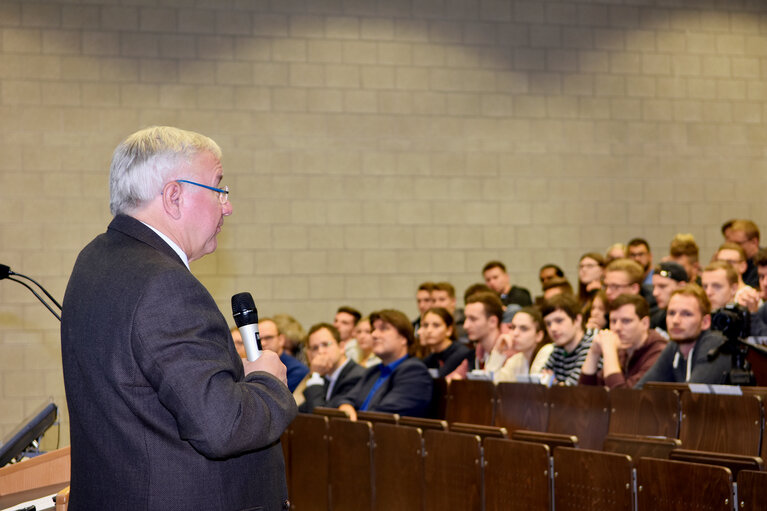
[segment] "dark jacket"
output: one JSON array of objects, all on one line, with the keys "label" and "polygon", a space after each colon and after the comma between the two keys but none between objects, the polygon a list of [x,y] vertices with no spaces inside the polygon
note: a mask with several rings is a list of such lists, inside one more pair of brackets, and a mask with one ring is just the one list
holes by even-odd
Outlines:
[{"label": "dark jacket", "polygon": [[350,359],[341,371],[334,385],[329,400],[326,399],[327,388],[329,384],[327,380],[324,385],[315,385],[307,386],[304,392],[305,401],[299,407],[299,411],[305,413],[311,413],[316,406],[325,407],[336,408],[341,404],[342,400],[355,386],[365,373],[365,369]]},{"label": "dark jacket", "polygon": [[449,347],[441,352],[429,354],[422,360],[428,369],[438,369],[438,377],[444,377],[453,372],[465,360],[473,360],[473,352],[470,348],[454,340]]},{"label": "dark jacket", "polygon": [[79,255],[65,293],[61,331],[63,371],[71,429],[71,476],[70,511],[87,509],[134,510],[177,509],[240,510],[261,507],[265,510],[284,510],[287,493],[280,436],[297,413],[295,402],[286,385],[265,371],[245,374],[226,321],[212,297],[167,243],[139,221],[122,215],[115,217],[106,233],[95,238]]},{"label": "dark jacket", "polygon": [[[368,411],[395,413],[406,416],[423,417],[427,412],[432,398],[432,380],[425,365],[417,358],[407,358],[398,366],[375,393],[368,407]],[[357,410],[362,406],[369,392],[381,374],[382,363],[368,369],[358,383],[341,402],[351,404]]]},{"label": "dark jacket", "polygon": [[618,357],[623,373],[612,374],[604,378],[602,370],[595,374],[590,375],[582,373],[579,378],[579,384],[590,385],[599,385],[606,386],[610,389],[624,387],[632,388],[653,365],[667,344],[667,340],[656,331],[651,329],[648,333],[648,337],[644,344],[635,350],[629,358],[626,351],[618,350]]},{"label": "dark jacket", "polygon": [[[731,359],[729,355],[722,353],[712,361],[708,361],[708,352],[722,344],[726,340],[718,331],[705,330],[695,343],[689,382],[694,383],[721,384],[725,383],[727,374],[731,367]],[[635,387],[640,389],[647,381],[668,382],[686,382],[687,362],[679,350],[679,344],[670,340],[654,364],[642,377]],[[676,367],[674,367],[674,360],[677,359]]]}]

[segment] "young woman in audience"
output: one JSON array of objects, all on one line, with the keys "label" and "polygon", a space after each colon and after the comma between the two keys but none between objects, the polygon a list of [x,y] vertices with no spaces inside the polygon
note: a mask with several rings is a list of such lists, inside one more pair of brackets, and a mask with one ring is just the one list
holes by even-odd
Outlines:
[{"label": "young woman in audience", "polygon": [[514,382],[521,376],[540,373],[549,357],[554,345],[548,341],[544,321],[539,311],[533,307],[525,307],[515,314],[511,323],[510,339],[513,349],[518,352],[509,358],[500,370],[494,374],[494,382],[500,382],[509,381]]},{"label": "young woman in audience", "polygon": [[604,290],[600,289],[594,296],[591,302],[584,309],[581,317],[586,318],[585,327],[587,331],[592,330],[599,330],[607,328],[608,320],[608,302],[606,294]]},{"label": "young woman in audience", "polygon": [[444,377],[454,371],[461,363],[472,355],[472,351],[464,345],[455,341],[454,318],[447,309],[440,307],[434,307],[429,309],[424,313],[419,330],[419,341],[428,353],[423,360],[432,377]]},{"label": "young woman in audience", "polygon": [[360,359],[358,362],[360,366],[367,368],[375,366],[381,362],[380,358],[373,354],[372,350],[373,346],[372,329],[370,322],[369,317],[365,317],[360,319],[354,329],[354,335],[357,341],[358,348],[360,352]]},{"label": "young woman in audience", "polygon": [[586,306],[592,299],[594,295],[602,286],[602,281],[605,265],[605,259],[601,254],[592,252],[581,255],[578,268],[579,286],[578,297],[582,306]]}]

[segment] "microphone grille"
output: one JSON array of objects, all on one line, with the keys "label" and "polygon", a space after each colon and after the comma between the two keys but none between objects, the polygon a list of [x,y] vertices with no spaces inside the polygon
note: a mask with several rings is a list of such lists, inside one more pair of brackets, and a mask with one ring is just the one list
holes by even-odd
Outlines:
[{"label": "microphone grille", "polygon": [[255,310],[255,304],[251,293],[247,292],[242,292],[232,296],[231,301],[233,314],[241,314],[239,313]]}]

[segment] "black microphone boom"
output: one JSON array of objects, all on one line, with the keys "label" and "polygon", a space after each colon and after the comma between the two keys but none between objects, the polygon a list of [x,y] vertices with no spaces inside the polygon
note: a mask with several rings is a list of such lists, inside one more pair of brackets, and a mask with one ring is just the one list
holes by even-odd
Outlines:
[{"label": "black microphone boom", "polygon": [[62,307],[56,299],[39,283],[30,277],[12,271],[9,266],[0,264],[0,280],[7,279],[19,283],[28,289],[59,321],[61,321],[61,317],[34,289],[24,282],[15,278],[11,277],[11,275],[23,278],[31,282],[37,286],[61,312]]}]

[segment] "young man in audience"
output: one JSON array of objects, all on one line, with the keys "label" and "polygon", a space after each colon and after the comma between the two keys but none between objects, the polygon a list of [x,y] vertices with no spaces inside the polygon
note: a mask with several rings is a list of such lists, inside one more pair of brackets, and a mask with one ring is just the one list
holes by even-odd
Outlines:
[{"label": "young man in audience", "polygon": [[546,300],[557,294],[566,293],[573,294],[573,290],[572,286],[566,278],[561,277],[557,277],[546,282],[543,286],[543,300]]},{"label": "young man in audience", "polygon": [[710,303],[711,311],[715,311],[730,303],[734,303],[735,297],[738,287],[738,276],[736,271],[728,262],[720,261],[714,261],[707,266],[701,275],[702,287]]},{"label": "young man in audience", "polygon": [[494,371],[503,366],[506,356],[496,356],[491,358],[492,351],[501,333],[500,326],[504,311],[503,304],[495,293],[480,292],[469,296],[465,308],[465,315],[464,328],[470,342],[474,345],[475,353],[473,360],[473,366],[468,370],[479,369]]},{"label": "young man in audience", "polygon": [[[582,367],[579,384],[606,386],[610,388],[623,387],[633,387],[654,363],[666,345],[666,341],[657,331],[650,329],[649,307],[645,299],[639,295],[622,294],[609,304],[609,330],[601,330],[595,336]],[[598,370],[601,359],[602,369]]]},{"label": "young man in audience", "polygon": [[334,318],[333,325],[339,332],[342,341],[345,345],[345,352],[348,357],[356,362],[360,359],[360,353],[356,341],[353,337],[354,328],[362,316],[358,310],[349,306],[342,306],[338,308]]},{"label": "young man in audience", "polygon": [[278,354],[280,359],[287,369],[287,382],[289,390],[293,392],[309,371],[309,368],[292,356],[288,354],[284,348],[285,344],[285,336],[280,332],[276,323],[270,318],[264,318],[259,321],[258,326],[263,349],[272,351]]},{"label": "young man in audience", "polygon": [[434,306],[434,300],[432,294],[435,288],[435,284],[432,282],[423,282],[418,287],[416,295],[417,307],[419,312],[417,318],[412,321],[416,337],[418,336],[418,332],[423,314],[430,308]]},{"label": "young man in audience", "polygon": [[737,244],[729,242],[725,242],[718,248],[714,258],[717,261],[721,261],[729,263],[736,271],[738,278],[738,289],[736,293],[736,301],[739,294],[750,289],[756,292],[754,288],[744,283],[743,278],[748,266],[747,259],[745,252],[741,246]]},{"label": "young man in audience", "polygon": [[387,309],[370,314],[373,340],[373,352],[381,359],[382,363],[368,369],[352,390],[342,399],[338,408],[346,412],[352,420],[356,420],[358,410],[383,412],[420,417],[426,414],[432,398],[432,379],[426,367],[420,359],[408,357],[408,349],[415,341],[411,322],[405,314],[397,310]]},{"label": "young man in audience", "polygon": [[306,343],[312,377],[308,379],[304,392],[304,401],[299,407],[299,412],[310,413],[318,406],[335,408],[341,404],[341,399],[352,389],[365,373],[365,369],[346,356],[339,332],[334,326],[327,323],[319,323],[310,328]]},{"label": "young man in audience", "polygon": [[653,296],[656,300],[657,310],[651,314],[650,325],[651,329],[656,329],[667,335],[666,315],[666,311],[671,294],[675,290],[687,284],[688,277],[686,272],[680,264],[672,261],[664,261],[655,267],[652,278],[653,284]]},{"label": "young man in audience", "polygon": [[750,335],[756,337],[763,337],[767,336],[767,307],[764,305],[767,300],[767,249],[760,249],[754,260],[757,267],[759,282],[759,291],[755,293],[741,293],[738,297],[738,303],[742,306],[748,309],[751,315],[751,324]]},{"label": "young man in audience", "polygon": [[679,233],[672,239],[669,250],[669,259],[683,266],[688,276],[688,282],[700,284],[698,275],[700,267],[699,260],[699,248],[692,234],[685,234]]},{"label": "young man in audience", "polygon": [[631,259],[624,258],[614,260],[606,266],[603,287],[609,303],[622,294],[632,294],[639,295],[642,289],[641,284],[644,278],[644,272],[641,266]]},{"label": "young man in audience", "polygon": [[494,292],[498,294],[504,306],[512,303],[516,303],[522,307],[532,305],[532,299],[529,291],[522,287],[512,286],[508,273],[504,264],[499,261],[490,261],[484,266],[482,271],[485,282]]},{"label": "young man in audience", "polygon": [[564,278],[564,273],[562,269],[558,266],[554,264],[550,263],[541,267],[539,271],[539,280],[543,289],[547,282],[557,278]]},{"label": "young man in audience", "polygon": [[635,387],[641,388],[648,381],[669,382],[685,382],[719,384],[726,382],[726,375],[731,367],[730,356],[722,352],[712,360],[707,359],[709,352],[723,343],[725,339],[719,332],[709,330],[711,322],[711,305],[703,289],[695,284],[688,284],[672,292],[667,311],[667,323],[670,340],[655,363],[640,380]]},{"label": "young man in audience", "polygon": [[727,229],[723,229],[723,234],[728,242],[735,243],[742,247],[745,253],[747,262],[747,268],[743,275],[743,281],[748,285],[754,288],[759,287],[759,281],[757,267],[754,260],[759,250],[760,231],[754,222],[750,220],[739,219],[732,221]]},{"label": "young man in audience", "polygon": [[652,286],[652,282],[653,268],[652,263],[653,259],[649,244],[647,241],[641,238],[634,238],[627,244],[627,257],[640,265],[644,272],[644,278],[642,284],[648,286]]},{"label": "young man in audience", "polygon": [[564,385],[577,385],[582,367],[592,342],[592,338],[584,333],[578,300],[574,296],[566,294],[559,294],[546,301],[541,309],[547,331],[555,346],[545,366],[543,374],[553,378],[553,384]]}]

